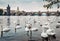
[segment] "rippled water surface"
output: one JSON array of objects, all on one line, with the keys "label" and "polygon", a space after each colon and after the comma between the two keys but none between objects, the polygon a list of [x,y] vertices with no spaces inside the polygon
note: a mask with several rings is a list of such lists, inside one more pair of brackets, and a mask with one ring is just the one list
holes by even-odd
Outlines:
[{"label": "rippled water surface", "polygon": [[[11,17],[7,16],[0,16],[0,33],[1,31],[1,25],[3,28],[8,27],[8,23],[9,24],[7,19],[10,18],[10,26],[9,26],[11,30],[9,32],[5,32],[3,33],[3,37],[1,39],[1,32],[0,35],[0,41],[26,41],[30,38],[26,35],[25,26],[27,22],[28,22],[32,24],[32,27],[39,28],[38,31],[34,32],[33,31],[32,38],[38,41],[40,40],[41,41],[41,36],[40,35],[43,29],[40,25],[41,24],[45,24],[43,23],[48,22],[48,18],[49,19],[51,19],[49,22],[53,21],[53,23],[49,25],[51,25],[51,28],[54,28],[56,32],[57,41],[58,40],[60,40],[60,28],[56,28],[57,22],[60,21],[60,17],[54,16],[9,16]],[[23,27],[21,29],[17,29],[17,30],[16,34],[14,28],[15,28],[17,23],[18,23]],[[36,23],[34,25],[34,21],[35,19]]]}]

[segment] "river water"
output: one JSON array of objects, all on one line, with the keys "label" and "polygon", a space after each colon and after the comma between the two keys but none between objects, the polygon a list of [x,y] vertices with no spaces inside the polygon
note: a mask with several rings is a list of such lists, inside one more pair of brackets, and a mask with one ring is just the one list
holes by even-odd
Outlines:
[{"label": "river water", "polygon": [[[26,35],[25,26],[27,22],[28,24],[28,22],[32,24],[32,27],[39,28],[37,32],[33,32],[32,37],[33,35],[33,39],[40,40],[41,36],[40,35],[43,29],[40,25],[45,23],[46,21],[47,23],[49,18],[51,23],[52,20],[53,22],[54,23],[50,24],[52,29],[53,28],[54,28],[56,32],[58,41],[60,38],[60,29],[59,31],[60,27],[59,29],[56,29],[57,22],[60,21],[60,17],[58,16],[0,16],[0,41],[9,41],[7,40],[12,41],[27,41],[28,40],[28,36]],[[2,31],[1,27],[2,25],[3,29],[6,27],[8,27],[8,23],[9,24],[7,19],[10,18],[10,27],[9,25],[10,31],[8,32],[4,32],[3,34],[3,38],[1,38],[1,29]],[[21,29],[17,29],[17,32],[15,34],[15,29],[13,28],[15,28],[17,23],[19,23],[20,24],[22,28]],[[34,25],[34,21],[35,19],[36,23]]]}]

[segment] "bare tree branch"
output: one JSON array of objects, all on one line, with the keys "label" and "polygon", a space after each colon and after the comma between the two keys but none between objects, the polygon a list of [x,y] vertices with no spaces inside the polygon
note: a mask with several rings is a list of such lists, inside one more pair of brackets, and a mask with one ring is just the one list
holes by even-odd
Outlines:
[{"label": "bare tree branch", "polygon": [[[60,2],[60,0],[55,1],[49,0],[45,0],[47,1],[51,2],[50,3],[46,5],[43,6],[48,8],[46,9],[50,8],[53,4],[56,4]],[[59,9],[59,4],[58,7]]]}]

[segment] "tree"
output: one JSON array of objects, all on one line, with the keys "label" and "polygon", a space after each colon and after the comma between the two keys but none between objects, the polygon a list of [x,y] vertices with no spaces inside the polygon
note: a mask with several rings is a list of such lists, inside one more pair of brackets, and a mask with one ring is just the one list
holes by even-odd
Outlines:
[{"label": "tree", "polygon": [[3,9],[0,9],[0,15],[3,15]]},{"label": "tree", "polygon": [[57,8],[59,8],[60,7],[58,3],[60,3],[60,0],[42,0],[44,1],[51,2],[48,4],[43,6],[46,7],[47,7],[47,9],[51,7],[52,5],[57,4]]}]

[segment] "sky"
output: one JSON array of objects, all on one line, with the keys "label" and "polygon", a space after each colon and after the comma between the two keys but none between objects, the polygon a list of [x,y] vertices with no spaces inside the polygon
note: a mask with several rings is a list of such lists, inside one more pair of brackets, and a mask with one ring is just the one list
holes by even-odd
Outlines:
[{"label": "sky", "polygon": [[[43,2],[43,0],[0,0],[0,8],[4,8],[5,10],[8,4],[10,5],[11,9],[13,9],[13,10],[17,10],[17,7],[19,7],[19,10],[21,11],[24,10],[24,11],[40,11],[41,10],[43,11],[43,10],[46,10],[46,8],[43,7],[44,4],[48,4],[48,2]],[[56,7],[56,6],[55,6]],[[56,8],[55,9],[56,9]]]}]

